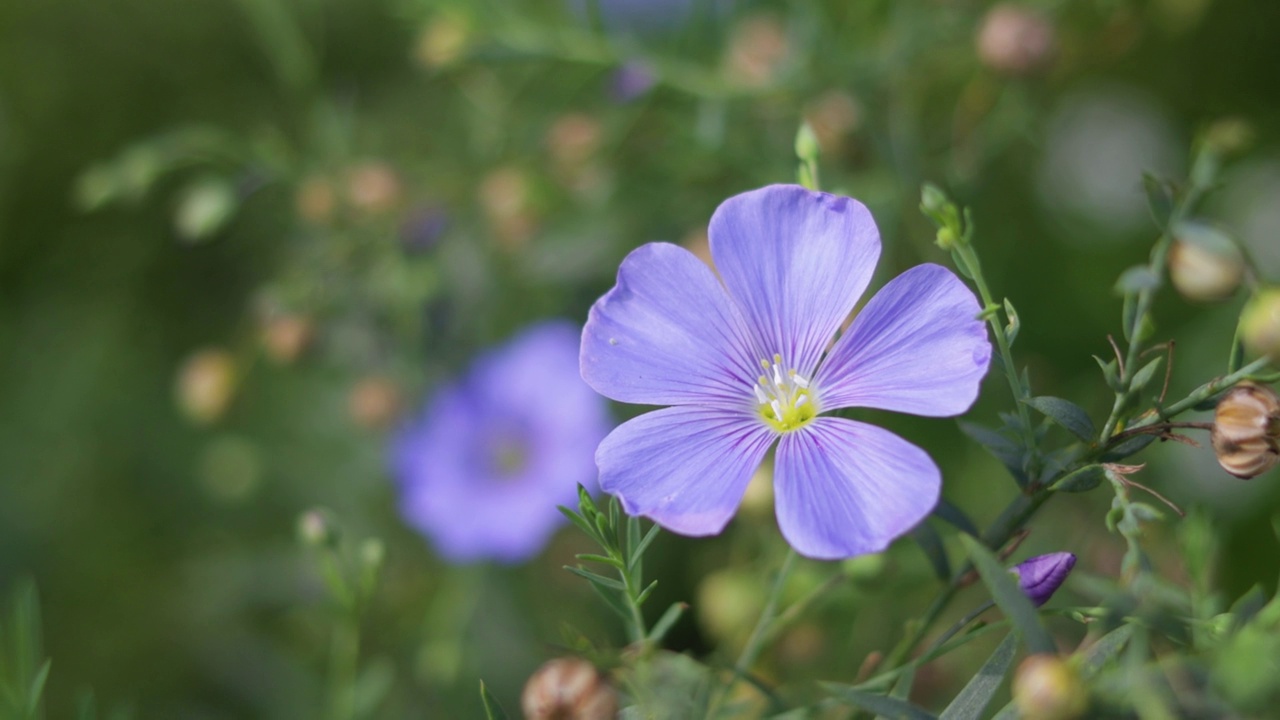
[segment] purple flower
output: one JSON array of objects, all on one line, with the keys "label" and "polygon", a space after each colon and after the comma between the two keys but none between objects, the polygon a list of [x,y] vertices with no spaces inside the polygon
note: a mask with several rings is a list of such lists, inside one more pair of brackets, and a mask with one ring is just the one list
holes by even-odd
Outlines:
[{"label": "purple flower", "polygon": [[578,483],[594,490],[596,471],[592,453],[610,426],[604,401],[584,383],[575,368],[580,333],[575,325],[554,320],[528,328],[503,346],[478,357],[464,378],[440,388],[422,413],[399,432],[391,448],[392,469],[400,487],[400,510],[408,522],[431,540],[441,556],[454,563],[488,559],[517,563],[539,552],[563,518],[556,506],[576,504]]},{"label": "purple flower", "polygon": [[614,101],[621,104],[630,102],[646,94],[655,84],[657,79],[653,71],[644,63],[637,61],[630,61],[618,68],[613,75],[611,83],[611,96]]},{"label": "purple flower", "polygon": [[1076,563],[1076,556],[1068,552],[1058,552],[1030,558],[1010,570],[1018,577],[1019,585],[1036,607],[1043,606],[1062,584]]},{"label": "purple flower", "polygon": [[882,287],[828,351],[831,341],[870,281],[880,250],[878,231],[867,209],[856,200],[777,184],[730,198],[715,211],[709,227],[710,250],[721,280],[690,252],[671,244],[651,243],[635,250],[621,263],[616,286],[594,304],[582,336],[582,377],[599,392],[621,402],[676,406],[649,412],[618,427],[601,444],[596,455],[602,490],[618,495],[625,509],[681,534],[701,536],[719,533],[733,516],[751,476],[775,441],[776,514],[782,534],[799,553],[813,558],[841,558],[881,550],[924,518],[938,501],[941,472],[923,450],[876,426],[820,413],[852,407],[870,407],[930,416],[956,416],[971,407],[988,366],[990,347],[975,297],[953,273],[935,264],[914,267]]},{"label": "purple flower", "polygon": [[400,245],[410,254],[425,252],[435,247],[449,224],[448,214],[438,205],[425,205],[412,210],[402,221],[399,230]]}]

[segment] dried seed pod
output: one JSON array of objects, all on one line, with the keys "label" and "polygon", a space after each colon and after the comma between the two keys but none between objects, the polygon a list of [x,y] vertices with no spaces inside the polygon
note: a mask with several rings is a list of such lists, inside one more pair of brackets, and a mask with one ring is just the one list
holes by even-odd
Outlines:
[{"label": "dried seed pod", "polygon": [[1270,388],[1249,382],[1242,382],[1229,391],[1217,404],[1212,435],[1212,444],[1219,463],[1228,473],[1244,479],[1250,479],[1272,468],[1280,459],[1280,399]]},{"label": "dried seed pod", "polygon": [[1176,290],[1190,301],[1213,302],[1230,298],[1239,286],[1244,274],[1245,266],[1243,254],[1233,240],[1221,231],[1203,223],[1190,222],[1181,224],[1176,230],[1174,242],[1169,250],[1168,259],[1169,276]]},{"label": "dried seed pod", "polygon": [[578,658],[559,658],[547,662],[530,677],[523,690],[521,704],[526,720],[607,720],[614,717],[618,711],[616,693],[607,681],[601,677],[593,665]]}]

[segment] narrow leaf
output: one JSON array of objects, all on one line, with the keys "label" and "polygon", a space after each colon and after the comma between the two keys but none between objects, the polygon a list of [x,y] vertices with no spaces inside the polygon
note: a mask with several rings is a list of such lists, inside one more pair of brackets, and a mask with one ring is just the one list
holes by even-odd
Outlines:
[{"label": "narrow leaf", "polygon": [[609,565],[620,570],[623,569],[623,563],[615,558],[596,554],[587,553],[575,555],[575,558],[582,561],[597,562]]},{"label": "narrow leaf", "polygon": [[593,584],[597,585],[621,592],[625,592],[625,586],[620,581],[602,576],[587,570],[581,568],[570,566],[565,566],[565,569],[574,574],[584,578]]},{"label": "narrow leaf", "polygon": [[650,529],[633,549],[627,570],[633,569],[635,563],[641,558],[648,547],[658,535],[661,528],[655,524]]},{"label": "narrow leaf", "polygon": [[1012,346],[1017,338],[1020,328],[1020,319],[1014,307],[1007,297],[1004,300],[1004,308],[1008,319],[1008,323],[1005,330],[1009,345]]},{"label": "narrow leaf", "polygon": [[1117,656],[1132,636],[1134,629],[1133,625],[1125,624],[1108,633],[1100,638],[1085,651],[1079,667],[1080,677],[1084,680],[1089,680],[1100,672],[1108,662]]},{"label": "narrow leaf", "polygon": [[1133,295],[1143,291],[1154,290],[1160,286],[1160,279],[1148,266],[1140,265],[1131,267],[1123,272],[1117,282],[1115,288],[1116,292],[1121,295]]},{"label": "narrow leaf", "polygon": [[480,687],[481,698],[487,720],[509,720],[509,717],[498,702],[489,691],[483,680],[480,680]]},{"label": "narrow leaf", "polygon": [[931,565],[936,576],[944,582],[951,579],[951,567],[941,538],[936,530],[928,523],[924,522],[916,526],[910,533],[911,538],[918,544]]},{"label": "narrow leaf", "polygon": [[1006,467],[1020,486],[1025,486],[1027,482],[1026,474],[1023,468],[1023,449],[1014,441],[1008,438],[999,432],[976,424],[963,421],[959,421],[958,426],[964,434],[982,446]]},{"label": "narrow leaf", "polygon": [[1153,378],[1157,370],[1163,361],[1164,357],[1156,357],[1134,374],[1131,384],[1131,389],[1135,391],[1141,390],[1147,386]]},{"label": "narrow leaf", "polygon": [[1056,492],[1083,492],[1094,489],[1100,484],[1104,476],[1104,472],[1101,466],[1093,464],[1078,469],[1062,477],[1049,488]]},{"label": "narrow leaf", "polygon": [[1096,434],[1095,426],[1085,411],[1077,405],[1064,399],[1046,396],[1025,399],[1025,403],[1063,427],[1085,442],[1091,442]]},{"label": "narrow leaf", "polygon": [[1010,572],[978,541],[962,534],[960,539],[968,552],[973,563],[991,593],[992,598],[1014,625],[1030,653],[1056,653],[1056,645],[1041,623],[1037,612]]},{"label": "narrow leaf", "polygon": [[846,686],[830,683],[821,683],[822,687],[830,694],[848,704],[893,720],[938,720],[935,716],[921,708],[901,699],[854,690]]},{"label": "narrow leaf", "polygon": [[1009,633],[977,673],[966,685],[947,708],[940,714],[940,720],[977,720],[981,717],[994,695],[998,691],[1014,660],[1016,654],[1017,640],[1015,633]]},{"label": "narrow leaf", "polygon": [[51,667],[51,660],[46,659],[33,679],[28,690],[27,700],[28,702],[26,710],[28,717],[38,717],[39,713],[39,706],[41,701],[44,688],[48,678]]},{"label": "narrow leaf", "polygon": [[980,535],[980,531],[966,513],[957,506],[943,498],[934,509],[933,515],[957,528],[963,532],[976,537]]},{"label": "narrow leaf", "polygon": [[682,602],[678,602],[672,604],[664,613],[649,632],[648,638],[651,642],[660,643],[672,626],[682,617],[684,612],[688,610],[689,605]]},{"label": "narrow leaf", "polygon": [[1166,227],[1173,211],[1174,205],[1174,195],[1169,183],[1150,173],[1143,173],[1143,185],[1147,200],[1148,208],[1154,221],[1161,230]]}]

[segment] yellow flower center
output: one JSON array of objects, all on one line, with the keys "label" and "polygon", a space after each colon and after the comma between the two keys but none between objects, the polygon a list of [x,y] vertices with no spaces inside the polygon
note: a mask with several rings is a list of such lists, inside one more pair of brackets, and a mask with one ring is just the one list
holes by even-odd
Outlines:
[{"label": "yellow flower center", "polygon": [[761,375],[753,389],[759,405],[758,410],[762,418],[772,427],[780,432],[790,432],[803,426],[817,416],[819,409],[809,386],[809,381],[792,369],[784,371],[781,356],[775,353],[772,362],[762,359],[760,363],[766,374]]}]

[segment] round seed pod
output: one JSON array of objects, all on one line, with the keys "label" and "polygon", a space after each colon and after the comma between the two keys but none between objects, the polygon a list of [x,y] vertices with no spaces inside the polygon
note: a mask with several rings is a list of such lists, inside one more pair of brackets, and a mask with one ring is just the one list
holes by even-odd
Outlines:
[{"label": "round seed pod", "polygon": [[1274,287],[1260,290],[1246,306],[1241,316],[1240,333],[1246,347],[1255,352],[1269,357],[1274,361],[1280,361],[1280,288]]},{"label": "round seed pod", "polygon": [[1174,242],[1169,251],[1168,260],[1170,280],[1179,293],[1191,301],[1208,302],[1224,300],[1232,296],[1243,278],[1245,266],[1243,256],[1238,246],[1225,234],[1213,227],[1200,223],[1184,223],[1176,230]]},{"label": "round seed pod", "polygon": [[1229,391],[1217,404],[1211,439],[1216,456],[1223,469],[1237,477],[1249,479],[1266,472],[1280,461],[1280,399],[1270,388],[1249,382],[1242,382]]},{"label": "round seed pod", "polygon": [[547,662],[530,677],[523,690],[521,704],[526,720],[608,720],[615,717],[618,707],[616,693],[607,681],[600,675],[592,664],[578,658],[559,658]]},{"label": "round seed pod", "polygon": [[1012,693],[1015,704],[1023,717],[1041,720],[1072,720],[1083,716],[1088,707],[1088,694],[1074,669],[1059,656],[1048,654],[1036,654],[1026,658],[1018,667],[1013,680]]}]

